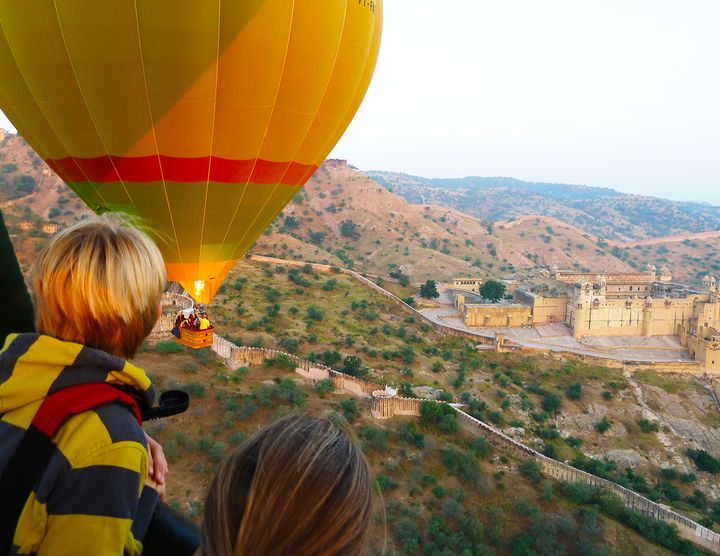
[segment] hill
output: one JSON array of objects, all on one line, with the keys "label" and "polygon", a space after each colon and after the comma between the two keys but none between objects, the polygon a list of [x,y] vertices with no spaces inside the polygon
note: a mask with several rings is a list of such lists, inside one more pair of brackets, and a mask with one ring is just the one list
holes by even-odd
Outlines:
[{"label": "hill", "polygon": [[459,209],[467,214],[489,221],[509,220],[522,215],[536,215],[553,217],[575,226],[590,234],[622,242],[720,229],[720,207],[707,204],[671,201],[652,197],[622,194],[611,189],[577,185],[524,182],[510,178],[486,178],[472,177],[457,179],[431,179],[390,172],[369,171],[367,175],[412,203],[428,203]]},{"label": "hill", "polygon": [[[711,395],[699,379],[690,376],[637,373],[625,376],[622,371],[543,357],[522,357],[479,350],[469,341],[440,335],[411,312],[346,274],[276,264],[241,261],[209,308],[216,331],[239,345],[261,346],[283,350],[342,369],[348,366],[363,377],[399,388],[404,396],[424,396],[439,390],[464,404],[467,411],[540,451],[624,484],[695,519],[713,519],[714,477],[698,470],[684,452],[689,447],[720,452],[720,417]],[[297,407],[317,415],[331,413],[348,416],[377,477],[385,510],[378,512],[370,553],[434,555],[442,542],[454,555],[471,534],[472,554],[514,555],[520,537],[539,554],[658,555],[671,554],[586,503],[581,493],[542,479],[520,461],[451,426],[441,427],[405,416],[378,422],[369,415],[369,401],[299,377],[278,360],[233,370],[206,350],[164,354],[149,345],[133,362],[153,373],[153,381],[162,388],[183,387],[195,396],[189,413],[148,425],[148,431],[163,442],[171,458],[170,502],[195,517],[219,461],[238,442],[258,427]],[[595,426],[606,418],[611,425],[603,434]],[[558,400],[552,408],[546,399]]]},{"label": "hill", "polygon": [[[620,240],[607,228],[587,227],[585,213],[566,204],[558,216],[519,214],[529,206],[534,191],[513,186],[513,195],[503,197],[498,189],[475,188],[474,192],[497,194],[510,217],[495,221],[473,214],[474,203],[465,198],[462,187],[432,188],[420,178],[394,174],[372,174],[378,182],[340,161],[326,161],[250,250],[251,253],[326,263],[386,277],[404,274],[417,284],[430,279],[447,282],[456,277],[521,279],[541,267],[575,268],[592,272],[628,272],[651,264],[668,267],[676,280],[698,283],[705,274],[720,271],[720,232],[691,232],[701,225],[674,226],[675,236],[650,238],[641,226],[643,219],[632,214],[624,220],[633,222],[634,235],[646,239]],[[90,212],[80,200],[16,135],[7,135],[0,145],[0,179],[0,207],[7,221],[23,268],[27,271],[35,254],[54,230],[89,216]],[[570,186],[555,193],[557,197],[570,198],[572,202],[619,202],[624,199],[636,202],[637,198],[593,189],[585,193],[581,186]],[[651,200],[657,211],[666,210],[665,200]],[[545,205],[560,202],[549,197],[537,198]],[[396,193],[413,190],[408,200]],[[494,210],[491,203],[482,206],[485,212]],[[663,217],[656,213],[651,220],[661,222]],[[392,182],[392,192],[381,184]],[[710,214],[714,207],[703,207]]]}]

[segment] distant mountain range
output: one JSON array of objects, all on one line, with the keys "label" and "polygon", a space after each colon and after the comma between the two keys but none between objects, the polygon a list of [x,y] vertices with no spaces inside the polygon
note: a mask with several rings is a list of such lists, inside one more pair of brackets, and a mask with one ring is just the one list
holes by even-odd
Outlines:
[{"label": "distant mountain range", "polygon": [[708,203],[680,202],[639,195],[627,195],[611,189],[578,185],[526,182],[512,178],[496,177],[472,177],[453,179],[432,179],[384,171],[367,171],[367,176],[414,204],[430,204],[451,207],[487,221],[506,221],[522,215],[539,215],[560,219],[593,235],[624,242],[720,229],[720,207]]},{"label": "distant mountain range", "polygon": [[[544,266],[598,273],[639,271],[648,264],[668,267],[677,280],[699,282],[706,273],[720,275],[720,232],[714,232],[720,222],[719,207],[620,194],[608,189],[559,184],[534,184],[508,178],[477,178],[434,180],[387,172],[361,173],[336,160],[324,163],[250,250],[254,253],[331,264],[373,274],[397,276],[400,271],[416,283],[431,279],[447,282],[454,277],[518,278]],[[90,215],[86,207],[17,135],[10,135],[0,142],[0,204],[24,272],[28,271],[36,254],[53,230],[42,232],[44,222],[67,226]]]}]

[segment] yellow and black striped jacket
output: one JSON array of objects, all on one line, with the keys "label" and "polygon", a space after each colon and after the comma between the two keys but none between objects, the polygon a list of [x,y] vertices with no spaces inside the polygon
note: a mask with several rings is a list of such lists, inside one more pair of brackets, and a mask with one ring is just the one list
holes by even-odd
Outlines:
[{"label": "yellow and black striped jacket", "polygon": [[[71,417],[62,426],[53,440],[59,447],[21,514],[13,543],[13,554],[51,555],[56,556],[141,554],[141,541],[157,500],[157,492],[144,486],[148,469],[148,455],[144,433],[132,413],[121,404],[111,403]],[[0,356],[0,475],[45,397],[66,387],[80,384],[105,382],[116,386],[150,405],[154,402],[155,390],[144,372],[123,360],[104,352],[39,334],[9,335]]]}]

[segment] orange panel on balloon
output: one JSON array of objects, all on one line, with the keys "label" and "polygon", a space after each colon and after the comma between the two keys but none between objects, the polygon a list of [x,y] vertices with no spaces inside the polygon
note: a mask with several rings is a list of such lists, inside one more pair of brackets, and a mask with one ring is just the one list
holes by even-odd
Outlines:
[{"label": "orange panel on balloon", "polygon": [[381,29],[381,3],[350,0],[249,0],[230,2],[211,0],[137,0],[133,2],[82,0],[0,0],[0,106],[26,140],[94,211],[124,211],[140,216],[148,225],[165,258],[169,277],[182,283],[197,300],[209,301],[226,274],[327,156],[354,115],[368,87],[377,58]]}]

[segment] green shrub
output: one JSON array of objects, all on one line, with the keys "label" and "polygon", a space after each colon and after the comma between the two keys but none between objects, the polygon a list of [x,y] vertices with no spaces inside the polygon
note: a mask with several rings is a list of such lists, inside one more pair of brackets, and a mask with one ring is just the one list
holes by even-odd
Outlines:
[{"label": "green shrub", "polygon": [[565,439],[565,442],[571,447],[575,448],[579,448],[583,443],[583,439],[570,436]]},{"label": "green shrub", "polygon": [[155,343],[155,351],[160,354],[164,354],[183,353],[183,346],[173,340],[168,340]]},{"label": "green shrub", "polygon": [[379,492],[384,493],[390,490],[397,488],[398,484],[395,480],[387,476],[388,475],[380,474],[376,480],[377,488]]},{"label": "green shrub", "polygon": [[321,398],[323,398],[326,392],[330,391],[331,392],[335,390],[334,382],[330,379],[323,379],[316,383],[314,388]]},{"label": "green shrub", "polygon": [[612,422],[608,420],[607,416],[603,416],[603,418],[595,424],[594,428],[599,432],[603,434],[609,430],[612,426]]},{"label": "green shrub", "polygon": [[714,474],[720,473],[720,461],[709,454],[704,450],[700,450],[688,449],[687,452],[688,457],[693,460],[698,469]]},{"label": "green shrub", "polygon": [[201,382],[195,381],[182,386],[179,389],[192,395],[196,397],[200,398],[204,396],[206,391],[205,387]]},{"label": "green shrub", "polygon": [[488,416],[489,420],[494,424],[499,425],[503,423],[504,421],[504,417],[503,413],[498,411],[493,411],[495,412],[491,412]]},{"label": "green shrub", "polygon": [[340,403],[340,407],[343,412],[343,415],[348,422],[352,423],[356,417],[359,413],[356,402],[356,398],[351,398]]},{"label": "green shrub", "polygon": [[636,421],[640,427],[640,428],[643,433],[657,432],[659,431],[659,427],[657,423],[651,422],[646,419],[641,420]]},{"label": "green shrub", "polygon": [[542,463],[535,461],[527,461],[520,466],[520,470],[529,480],[533,484],[539,484],[542,478],[541,472],[542,470]]},{"label": "green shrub", "polygon": [[459,429],[459,424],[455,415],[451,413],[444,415],[437,425],[439,430],[444,433],[449,434],[456,433]]},{"label": "green shrub", "polygon": [[307,310],[307,314],[308,318],[317,321],[322,321],[324,318],[324,312],[311,305]]},{"label": "green shrub", "polygon": [[222,442],[216,441],[218,442],[213,443],[209,450],[208,455],[211,462],[217,462],[222,461],[225,457],[225,446]]},{"label": "green shrub", "polygon": [[580,400],[582,396],[582,386],[579,381],[572,384],[568,387],[568,398],[572,400]]},{"label": "green shrub", "polygon": [[367,441],[364,445],[366,448],[370,448],[382,452],[387,451],[387,440],[391,433],[385,429],[377,429],[369,424],[362,427],[358,433],[358,437]]},{"label": "green shrub", "polygon": [[542,405],[544,411],[551,415],[555,413],[559,409],[561,402],[561,396],[557,394],[549,393],[543,398]]},{"label": "green shrub", "polygon": [[180,452],[177,445],[176,441],[171,439],[164,445],[163,450],[167,458],[172,461],[176,460],[180,456]]}]

